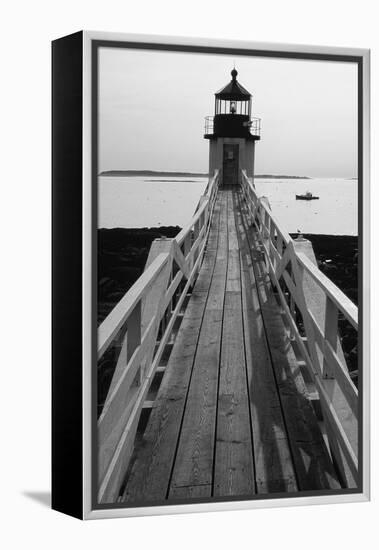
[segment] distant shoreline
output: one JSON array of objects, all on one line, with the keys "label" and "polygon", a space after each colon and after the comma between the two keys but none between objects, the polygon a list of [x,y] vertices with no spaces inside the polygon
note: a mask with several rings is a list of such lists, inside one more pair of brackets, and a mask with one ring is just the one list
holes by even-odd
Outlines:
[{"label": "distant shoreline", "polygon": [[208,173],[179,172],[158,171],[144,170],[110,170],[99,173],[99,176],[117,177],[134,176],[141,176],[176,177],[188,177],[186,176],[195,177],[208,177]]},{"label": "distant shoreline", "polygon": [[[149,170],[109,170],[107,171],[103,171],[99,173],[99,176],[114,177],[129,177],[133,176],[135,177],[139,176],[168,177],[202,177],[206,178],[209,177],[209,173],[183,172],[153,171]],[[307,176],[278,175],[268,174],[262,174],[258,175],[255,175],[254,178],[277,179],[313,179]]]}]

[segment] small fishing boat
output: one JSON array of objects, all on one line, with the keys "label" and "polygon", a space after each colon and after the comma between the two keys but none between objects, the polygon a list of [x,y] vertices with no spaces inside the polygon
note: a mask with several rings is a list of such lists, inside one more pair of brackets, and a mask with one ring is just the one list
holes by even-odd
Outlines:
[{"label": "small fishing boat", "polygon": [[316,200],[320,198],[317,196],[313,196],[313,194],[311,192],[307,191],[306,193],[302,195],[297,195],[296,193],[296,200]]}]

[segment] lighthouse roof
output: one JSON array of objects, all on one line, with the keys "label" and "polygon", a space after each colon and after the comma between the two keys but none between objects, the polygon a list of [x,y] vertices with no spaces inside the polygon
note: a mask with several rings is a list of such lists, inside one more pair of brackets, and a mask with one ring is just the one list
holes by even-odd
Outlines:
[{"label": "lighthouse roof", "polygon": [[231,70],[232,80],[223,88],[216,93],[215,96],[220,99],[229,100],[236,100],[245,101],[251,98],[251,94],[237,81],[237,77],[238,73],[236,69]]}]

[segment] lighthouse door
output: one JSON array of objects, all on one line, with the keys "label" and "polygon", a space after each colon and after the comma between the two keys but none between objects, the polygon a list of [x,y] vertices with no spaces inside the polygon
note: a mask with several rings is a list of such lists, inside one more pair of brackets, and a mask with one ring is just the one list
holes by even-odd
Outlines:
[{"label": "lighthouse door", "polygon": [[239,154],[239,144],[224,144],[223,151],[223,185],[238,185]]}]

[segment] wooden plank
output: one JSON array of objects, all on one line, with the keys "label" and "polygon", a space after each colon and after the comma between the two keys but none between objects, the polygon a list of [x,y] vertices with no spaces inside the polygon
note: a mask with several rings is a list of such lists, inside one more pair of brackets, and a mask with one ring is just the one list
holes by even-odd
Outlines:
[{"label": "wooden plank", "polygon": [[162,500],[166,497],[180,424],[182,415],[197,342],[199,329],[206,301],[206,293],[192,295],[175,342],[148,424],[143,437],[143,446],[135,462],[124,493],[125,502]]},{"label": "wooden plank", "polygon": [[241,215],[242,201],[238,200],[236,208],[236,214],[241,256],[243,319],[248,382],[250,402],[250,408],[253,437],[255,465],[256,489],[259,494],[297,491],[296,479],[289,446],[285,425],[283,418],[270,357],[265,337],[263,320],[261,314],[249,245],[246,232],[248,225]]},{"label": "wooden plank", "polygon": [[[127,502],[150,501],[162,500],[166,498],[185,402],[201,325],[211,280],[211,276],[215,263],[216,249],[209,248],[206,252],[200,273],[185,312],[150,418],[143,437],[143,445],[135,459],[124,493],[123,500]],[[214,215],[211,226],[210,235],[217,235],[219,231],[219,205],[216,205]]]},{"label": "wooden plank", "polygon": [[215,267],[213,273],[205,312],[201,328],[182,426],[172,477],[170,484],[169,499],[176,499],[184,493],[194,496],[211,496],[211,488],[213,476],[213,465],[218,379],[224,298],[227,267],[227,248],[228,244],[227,225],[227,211],[226,196],[224,192],[219,195],[221,209],[219,239]]},{"label": "wooden plank", "polygon": [[241,292],[227,292],[225,298],[224,316],[222,338],[219,391],[218,398],[217,426],[214,475],[214,496],[228,496],[249,495],[255,493],[254,466],[253,462],[250,417],[247,387],[242,316]]},{"label": "wooden plank", "polygon": [[170,492],[170,499],[181,500],[186,504],[191,499],[209,498],[211,494],[212,488],[212,484],[203,484],[186,486],[176,487],[171,487]]},{"label": "wooden plank", "polygon": [[[233,192],[229,191],[227,194],[227,205],[228,217],[227,221],[228,229],[228,246],[229,258],[231,251],[238,251],[239,247],[238,236],[235,223],[234,208]],[[239,266],[236,266],[234,269],[239,277]],[[228,268],[228,279],[231,273]]]},{"label": "wooden plank", "polygon": [[238,245],[238,238],[235,224],[232,191],[228,191],[228,265],[224,308],[218,398],[216,443],[214,473],[214,496],[228,496],[249,495],[255,493],[254,465],[253,460],[250,418],[246,371],[242,314],[241,281]]},{"label": "wooden plank", "polygon": [[235,222],[233,198],[232,191],[228,191],[228,219],[227,223],[228,227],[228,267],[226,287],[226,292],[241,292],[240,262],[238,237]]},{"label": "wooden plank", "polygon": [[[222,320],[222,311],[211,310],[205,312],[196,355],[184,417],[182,430],[180,436],[178,450],[170,486],[169,498],[174,497],[176,488],[186,488],[196,497],[198,487],[212,484],[212,479],[217,393],[217,387],[219,363],[219,356]],[[202,329],[205,324],[206,330]],[[211,497],[211,492],[207,495]]]},{"label": "wooden plank", "polygon": [[311,405],[307,398],[307,390],[282,320],[278,306],[275,300],[265,267],[256,249],[258,244],[256,232],[253,238],[252,256],[255,275],[268,342],[287,430],[299,488],[301,490],[314,490],[340,487],[336,474]]}]

